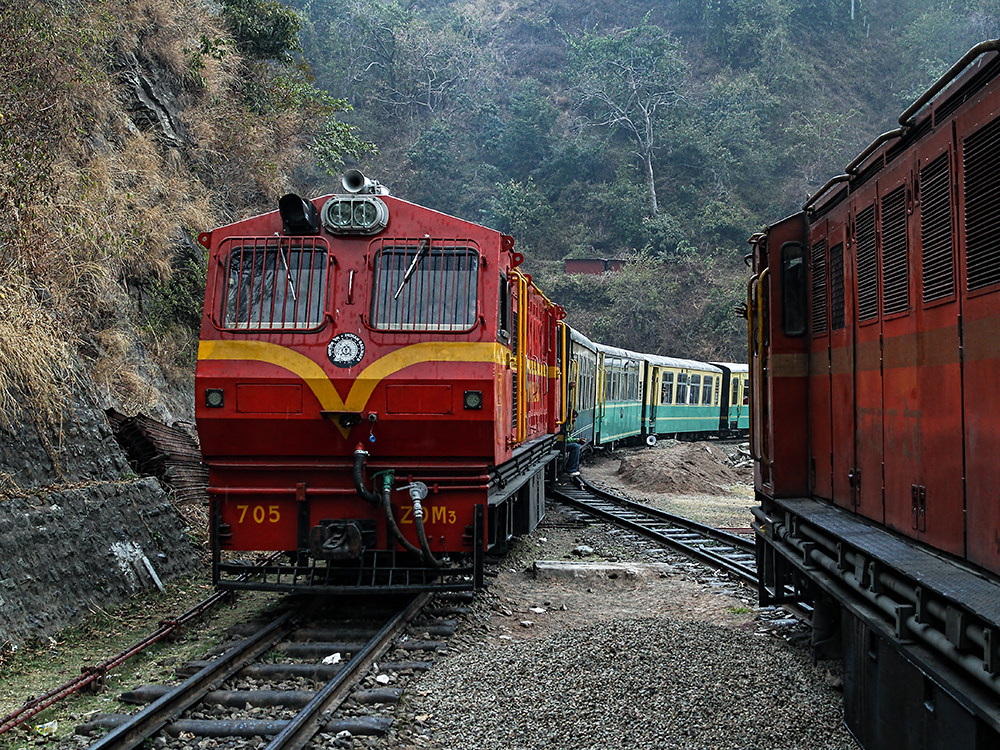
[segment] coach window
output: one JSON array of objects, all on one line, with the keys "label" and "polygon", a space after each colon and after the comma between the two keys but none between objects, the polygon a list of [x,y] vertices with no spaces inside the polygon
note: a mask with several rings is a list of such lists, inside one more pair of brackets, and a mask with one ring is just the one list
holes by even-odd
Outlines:
[{"label": "coach window", "polygon": [[738,401],[739,393],[739,379],[734,377],[731,383],[731,394],[730,405],[733,406],[737,405]]},{"label": "coach window", "polygon": [[325,316],[326,304],[328,245],[320,238],[296,238],[294,246],[289,238],[249,240],[232,250],[229,256],[225,302],[222,319],[224,327],[232,329],[302,329],[315,328],[322,324]]},{"label": "coach window", "polygon": [[446,241],[437,246],[429,238],[410,243],[387,245],[379,250],[374,260],[375,284],[371,310],[371,323],[376,330],[393,331],[437,331],[460,332],[471,330],[477,323],[479,252],[474,248],[451,245]]},{"label": "coach window", "polygon": [[660,403],[663,405],[671,405],[673,401],[674,372],[664,372],[662,377],[661,390],[661,396]]},{"label": "coach window", "polygon": [[688,373],[678,373],[677,380],[675,403],[679,405],[687,404],[688,400]]},{"label": "coach window", "polygon": [[781,249],[781,293],[782,303],[781,310],[782,330],[786,336],[801,336],[805,334],[807,317],[806,301],[807,275],[804,248],[800,243],[790,242],[784,244]]},{"label": "coach window", "polygon": [[697,374],[692,374],[689,379],[690,386],[688,403],[692,405],[698,405],[701,391],[701,376]]},{"label": "coach window", "polygon": [[706,375],[703,380],[702,394],[701,403],[707,405],[713,404],[713,391],[715,383],[715,377]]}]

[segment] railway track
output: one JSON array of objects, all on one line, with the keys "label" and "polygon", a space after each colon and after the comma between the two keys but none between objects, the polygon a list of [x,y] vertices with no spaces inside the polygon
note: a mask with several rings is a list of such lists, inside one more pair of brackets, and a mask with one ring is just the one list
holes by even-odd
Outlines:
[{"label": "railway track", "polygon": [[727,571],[749,584],[757,585],[756,555],[754,542],[743,537],[646,505],[633,501],[595,487],[579,477],[572,485],[556,484],[549,490],[554,497],[574,508],[645,536],[709,566]]},{"label": "railway track", "polygon": [[373,678],[373,667],[392,646],[409,657],[444,647],[434,636],[452,634],[456,622],[442,618],[461,612],[462,607],[428,607],[434,596],[428,593],[395,601],[392,609],[366,610],[363,602],[346,607],[343,601],[320,600],[338,608],[334,617],[320,610],[321,603],[314,599],[303,607],[292,607],[262,624],[248,624],[230,633],[237,638],[204,660],[188,664],[179,673],[187,676],[179,686],[146,685],[122,695],[123,702],[148,705],[134,715],[113,714],[100,716],[77,729],[79,734],[92,735],[108,731],[90,746],[91,750],[124,750],[149,745],[157,735],[166,736],[152,746],[163,747],[179,738],[187,744],[208,737],[267,737],[269,750],[303,748],[319,734],[382,735],[392,722],[390,717],[337,713],[348,699],[353,706],[398,702],[402,690],[388,686],[391,673],[411,673],[428,669],[429,661],[381,661]]}]

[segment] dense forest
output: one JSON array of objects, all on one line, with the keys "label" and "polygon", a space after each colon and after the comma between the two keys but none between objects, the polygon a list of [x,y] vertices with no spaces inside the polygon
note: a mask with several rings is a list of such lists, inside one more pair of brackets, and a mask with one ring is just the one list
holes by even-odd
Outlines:
[{"label": "dense forest", "polygon": [[[744,292],[746,238],[764,224],[794,212],[808,196],[894,121],[899,112],[977,41],[1000,35],[1000,12],[990,0],[666,0],[651,4],[628,0],[612,4],[590,0],[291,0],[302,19],[301,50],[318,87],[354,106],[343,118],[372,149],[357,164],[400,196],[510,232],[528,258],[527,265],[552,298],[568,306],[573,320],[592,336],[621,346],[676,356],[741,359],[744,334],[732,311]],[[561,261],[568,257],[629,258],[625,271],[605,278],[564,276]]]},{"label": "dense forest", "polygon": [[[102,404],[125,412],[188,417],[206,264],[197,233],[274,207],[277,197],[291,190],[314,196],[334,191],[344,166],[358,166],[402,197],[507,231],[528,258],[527,268],[586,334],[620,346],[687,357],[741,359],[744,333],[732,310],[742,297],[746,274],[742,261],[747,235],[791,211],[891,123],[912,98],[978,40],[1000,36],[1000,15],[993,0],[666,0],[654,4],[581,0],[87,0],[0,2],[0,284],[0,432],[31,420],[58,444],[72,394],[92,390]],[[572,257],[627,258],[624,270],[603,276],[566,276],[562,260]]]}]

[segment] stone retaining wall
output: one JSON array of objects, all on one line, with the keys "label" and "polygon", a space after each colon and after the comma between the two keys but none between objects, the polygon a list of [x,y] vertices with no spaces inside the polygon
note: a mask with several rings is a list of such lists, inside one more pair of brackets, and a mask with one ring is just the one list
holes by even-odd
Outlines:
[{"label": "stone retaining wall", "polygon": [[34,418],[27,409],[14,431],[0,430],[0,645],[21,644],[34,637],[55,637],[59,630],[99,607],[106,608],[141,590],[155,586],[146,561],[163,582],[199,568],[198,552],[168,494],[155,478],[137,478],[113,435],[103,408],[92,391],[81,387],[58,425]]}]

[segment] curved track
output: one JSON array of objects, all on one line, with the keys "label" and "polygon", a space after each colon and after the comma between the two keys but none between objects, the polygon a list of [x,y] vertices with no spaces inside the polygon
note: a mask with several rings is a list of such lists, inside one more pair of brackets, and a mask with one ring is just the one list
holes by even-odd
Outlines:
[{"label": "curved track", "polygon": [[754,541],[750,540],[653,507],[630,500],[597,488],[577,477],[573,485],[557,484],[550,488],[550,494],[570,506],[653,539],[666,546],[712,567],[728,571],[750,584],[756,585],[758,581]]},{"label": "curved track", "polygon": [[[356,625],[350,629],[344,626],[305,629],[299,624],[318,615],[314,608],[288,610],[215,658],[196,666],[196,671],[180,685],[171,689],[152,685],[135,692],[134,702],[150,702],[144,709],[131,716],[107,716],[77,731],[93,732],[109,727],[111,731],[90,746],[91,750],[124,750],[141,746],[162,730],[175,736],[184,733],[203,737],[250,736],[269,736],[268,750],[302,749],[319,731],[337,731],[328,714],[339,707],[370,669],[373,663],[401,634],[434,597],[427,593],[408,598],[386,617],[369,616],[361,629],[375,634],[360,640]],[[280,668],[282,677],[298,674],[322,685],[315,691],[288,690],[228,691],[219,689],[238,674],[258,671],[263,675]],[[281,717],[268,720],[240,718],[215,721],[182,718],[185,713],[204,704],[239,706],[256,705],[278,707]],[[351,655],[342,664],[316,663],[273,664],[260,657],[277,652],[306,660],[341,651]]]}]

